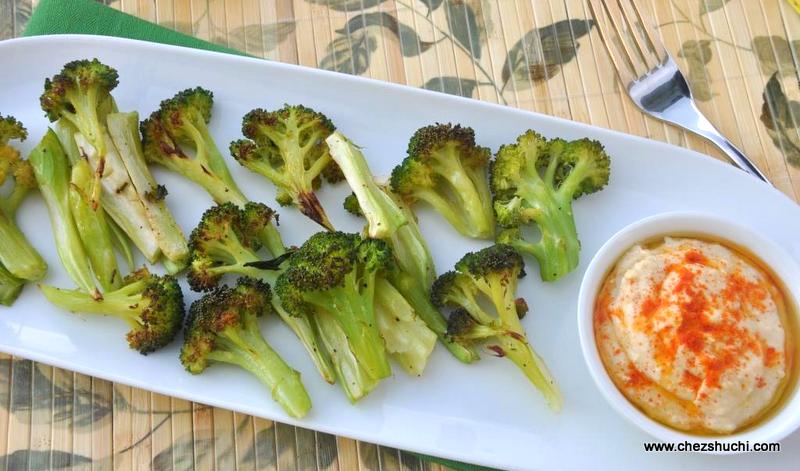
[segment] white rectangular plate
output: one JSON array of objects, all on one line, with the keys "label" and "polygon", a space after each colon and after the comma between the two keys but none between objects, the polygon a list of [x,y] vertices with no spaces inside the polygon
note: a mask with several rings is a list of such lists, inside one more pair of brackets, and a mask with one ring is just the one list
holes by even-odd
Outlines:
[{"label": "white rectangular plate", "polygon": [[[533,345],[548,364],[566,397],[562,413],[552,414],[539,394],[509,362],[488,356],[473,366],[459,364],[440,346],[432,357],[423,378],[410,378],[399,370],[358,405],[350,405],[339,388],[323,383],[293,334],[274,317],[265,323],[265,335],[290,364],[300,371],[315,405],[304,420],[288,419],[257,380],[234,368],[216,365],[197,377],[185,372],[177,359],[179,342],[146,358],[126,348],[124,324],[113,319],[70,314],[51,307],[33,285],[28,287],[12,309],[0,309],[0,350],[64,368],[182,398],[357,439],[494,467],[568,469],[597,466],[656,469],[708,469],[711,465],[741,470],[761,466],[792,468],[800,459],[800,433],[785,440],[783,453],[736,456],[643,453],[642,442],[650,440],[609,408],[588,376],[580,351],[576,328],[576,299],[582,274],[593,254],[612,234],[630,222],[662,211],[694,209],[726,216],[759,230],[800,259],[800,209],[784,195],[727,165],[688,150],[590,126],[476,101],[350,76],[260,60],[127,40],[84,36],[50,36],[0,42],[0,113],[16,115],[31,131],[24,150],[32,148],[49,125],[38,105],[43,81],[72,59],[96,57],[119,70],[120,84],[114,93],[121,110],[137,110],[145,116],[178,90],[199,85],[214,91],[215,105],[211,129],[223,151],[240,133],[241,116],[254,107],[273,109],[285,103],[301,103],[327,114],[342,132],[362,146],[376,175],[386,173],[403,158],[409,136],[420,126],[436,122],[455,122],[474,127],[479,144],[496,149],[530,127],[550,137],[599,139],[612,157],[612,178],[606,190],[579,200],[574,207],[583,247],[579,269],[556,283],[543,284],[533,260],[519,290],[533,310],[523,321]],[[44,205],[34,196],[21,209],[22,228],[51,265],[46,282],[65,287],[71,286],[57,259]],[[440,273],[450,267],[463,253],[488,244],[461,238],[435,214],[421,211],[421,227],[430,242]],[[168,202],[185,231],[189,232],[212,202],[203,191],[173,174],[157,171],[157,178],[169,188]],[[359,231],[363,222],[342,212],[341,201],[348,192],[344,184],[322,189],[320,198],[341,230]],[[248,197],[275,206],[273,185],[230,160],[230,168]],[[281,232],[288,244],[299,244],[318,227],[291,209],[280,209]],[[187,291],[189,302],[197,296]]]}]

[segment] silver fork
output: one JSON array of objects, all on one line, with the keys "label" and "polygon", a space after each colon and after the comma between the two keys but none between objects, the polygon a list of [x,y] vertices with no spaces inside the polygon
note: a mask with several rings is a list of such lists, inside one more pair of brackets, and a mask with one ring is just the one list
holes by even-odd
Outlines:
[{"label": "silver fork", "polygon": [[655,35],[633,0],[588,0],[601,37],[620,78],[634,103],[647,114],[700,135],[719,147],[738,167],[763,181],[770,183],[764,173],[735,146],[718,131],[714,126],[697,108],[686,80],[673,59]]}]

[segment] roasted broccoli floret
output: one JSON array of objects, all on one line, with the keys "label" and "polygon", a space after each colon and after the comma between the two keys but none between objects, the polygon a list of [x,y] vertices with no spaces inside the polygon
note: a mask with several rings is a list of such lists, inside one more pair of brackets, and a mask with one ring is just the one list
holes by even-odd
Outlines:
[{"label": "roasted broccoli floret", "polygon": [[91,60],[78,60],[65,64],[60,73],[45,81],[44,91],[40,98],[40,104],[51,123],[63,118],[71,123],[102,156],[106,151],[105,128],[105,120],[107,113],[114,111],[116,106],[110,93],[118,84],[118,74],[116,70],[95,59]]},{"label": "roasted broccoli floret", "polygon": [[444,217],[457,230],[465,236],[483,239],[492,239],[496,233],[486,172],[490,158],[490,149],[476,145],[474,131],[470,128],[457,125],[439,123],[418,129],[410,140],[406,159],[391,172],[391,189],[410,205],[422,200],[431,206]]},{"label": "roasted broccoli floret", "polygon": [[336,132],[327,139],[332,155],[354,192],[349,205],[363,213],[367,221],[366,232],[372,237],[384,240],[392,249],[394,260],[388,278],[393,288],[401,293],[405,301],[446,346],[451,353],[461,361],[468,363],[477,359],[477,355],[472,348],[461,344],[446,336],[446,321],[438,309],[431,304],[429,290],[436,276],[433,260],[427,245],[407,204],[403,202],[386,186],[376,182],[361,151],[342,135]]},{"label": "roasted broccoli floret", "polygon": [[47,206],[58,255],[68,275],[81,290],[99,297],[89,260],[82,241],[80,233],[77,228],[70,205],[70,171],[69,162],[56,135],[52,130],[49,130],[28,157],[42,196]]},{"label": "roasted broccoli floret", "polygon": [[[138,149],[139,133],[131,134],[130,138],[137,143],[133,147],[129,142],[117,141],[121,133],[110,133],[108,118],[117,111],[111,92],[118,83],[117,70],[94,59],[74,61],[65,65],[60,73],[45,82],[45,88],[40,100],[41,106],[51,121],[57,121],[61,141],[73,164],[80,158],[86,158],[93,169],[93,182],[88,197],[93,209],[102,208],[128,236],[150,262],[158,261],[161,245],[170,248],[163,239],[177,227],[170,227],[167,231],[158,218],[154,218],[153,207],[148,205],[132,180],[131,175],[138,175],[143,171],[132,165],[139,158],[128,154]],[[184,241],[184,258],[186,253]]]},{"label": "roasted broccoli floret", "polygon": [[[498,242],[509,244],[521,252],[532,255],[538,260],[542,279],[546,281],[554,281],[571,272],[579,263],[580,246],[571,202],[582,195],[599,191],[608,183],[610,168],[610,159],[599,142],[586,139],[581,139],[569,142],[559,139],[548,141],[531,129],[518,137],[516,143],[501,147],[491,167],[491,187],[494,194],[494,209],[498,224],[505,228],[497,237]],[[529,224],[535,224],[541,235],[537,242],[527,241],[522,229]]]},{"label": "roasted broccoli floret", "polygon": [[242,207],[248,201],[236,184],[207,126],[210,121],[213,103],[213,93],[198,87],[181,91],[171,98],[161,102],[159,110],[152,113],[141,125],[145,157],[149,161],[163,166],[189,179],[205,189],[217,204],[230,202]]},{"label": "roasted broccoli floret", "polygon": [[271,392],[273,398],[291,417],[302,418],[311,409],[311,401],[301,381],[300,373],[290,367],[265,340],[259,327],[258,318],[270,310],[271,291],[268,285],[251,278],[241,278],[233,289],[223,285],[192,304],[186,324],[184,342],[180,354],[180,361],[191,374],[201,374],[211,363],[220,362],[239,366],[257,377]]},{"label": "roasted broccoli floret", "polygon": [[524,275],[524,262],[521,255],[511,246],[498,244],[476,252],[466,254],[455,266],[455,270],[445,273],[437,279],[432,288],[432,300],[438,306],[456,308],[448,320],[448,335],[465,342],[475,342],[490,339],[497,344],[487,347],[498,356],[504,356],[511,360],[540,391],[552,409],[559,410],[562,402],[559,390],[544,363],[528,343],[525,332],[520,322],[520,311],[527,310],[526,304],[516,302],[516,290],[519,278]]},{"label": "roasted broccoli floret", "polygon": [[374,308],[376,280],[379,274],[387,269],[392,257],[391,250],[382,240],[364,239],[357,235],[338,232],[316,233],[288,258],[288,268],[278,277],[275,288],[283,307],[292,316],[314,316],[320,309],[333,316],[347,338],[350,349],[369,377],[376,380],[384,378],[391,374],[385,347],[378,326]]},{"label": "roasted broccoli floret", "polygon": [[53,304],[64,309],[75,312],[111,315],[125,320],[131,328],[126,337],[130,347],[145,355],[169,344],[180,330],[184,316],[184,302],[181,289],[176,279],[170,275],[160,276],[151,274],[145,267],[130,274],[123,282],[123,286],[117,290],[104,293],[101,298],[96,299],[90,294],[80,290],[66,290],[44,285],[40,286],[45,297]]},{"label": "roasted broccoli floret", "polygon": [[[249,202],[241,209],[231,203],[216,206],[206,211],[190,238],[190,264],[187,278],[192,289],[196,291],[208,291],[217,287],[224,274],[236,274],[266,281],[274,282],[281,271],[281,264],[285,257],[283,244],[277,230],[272,223],[277,217],[273,210],[263,204]],[[272,304],[276,311],[297,336],[309,353],[323,378],[330,383],[335,381],[334,373],[325,352],[320,347],[311,321],[308,317],[289,316],[281,306],[279,299],[273,297]],[[267,249],[275,258],[265,261],[258,253],[262,245],[263,234],[272,234],[272,243],[267,245]],[[265,263],[271,265],[269,269],[262,269]]]},{"label": "roasted broccoli floret", "polygon": [[243,117],[242,132],[247,139],[235,141],[230,145],[230,152],[240,164],[270,180],[278,189],[277,201],[282,205],[293,205],[303,214],[329,230],[334,230],[315,192],[321,181],[321,176],[333,184],[343,178],[331,158],[325,139],[336,129],[333,124],[325,115],[300,105],[286,105],[275,112],[256,108]]},{"label": "roasted broccoli floret", "polygon": [[242,209],[231,203],[227,203],[213,207],[205,212],[199,224],[193,231],[190,237],[190,262],[188,274],[188,283],[194,291],[208,291],[216,287],[223,275],[230,273],[260,278],[264,272],[248,264],[263,260],[257,253],[262,246],[260,236],[265,231],[275,232],[276,245],[267,248],[275,256],[281,255],[284,249],[277,230],[272,223],[275,213],[265,205],[250,202]]},{"label": "roasted broccoli floret", "polygon": [[[36,188],[36,181],[30,163],[20,157],[20,152],[8,143],[12,140],[24,140],[27,136],[27,130],[15,118],[0,116],[0,189],[4,189],[0,195],[0,268],[4,268],[10,277],[19,279],[33,281],[43,278],[47,270],[47,265],[16,224],[16,211],[30,190]],[[11,292],[18,293],[17,287],[22,284],[11,283]],[[7,299],[11,301],[12,296],[8,295]]]}]

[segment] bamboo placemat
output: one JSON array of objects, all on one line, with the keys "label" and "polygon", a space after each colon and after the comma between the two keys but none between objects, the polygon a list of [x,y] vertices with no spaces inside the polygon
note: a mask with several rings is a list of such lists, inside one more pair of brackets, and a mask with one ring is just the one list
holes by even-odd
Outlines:
[{"label": "bamboo placemat", "polygon": [[[497,102],[665,141],[719,157],[718,152],[702,140],[642,115],[626,98],[612,70],[584,0],[120,0],[107,2],[110,6],[176,30],[269,59],[335,70]],[[168,397],[0,354],[0,469],[141,469],[170,470],[199,469],[438,470],[447,468],[422,461],[406,452],[294,427]],[[778,188],[797,201],[800,190],[800,95],[798,58],[800,53],[800,15],[784,0],[638,0],[652,11],[662,38],[688,76],[701,109],[768,174]],[[38,0],[0,0],[0,40],[20,35]]]}]

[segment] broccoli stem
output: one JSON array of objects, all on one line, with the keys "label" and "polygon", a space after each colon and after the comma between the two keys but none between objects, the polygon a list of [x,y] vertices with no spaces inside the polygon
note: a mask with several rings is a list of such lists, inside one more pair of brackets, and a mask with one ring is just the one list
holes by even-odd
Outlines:
[{"label": "broccoli stem", "polygon": [[121,276],[118,267],[111,234],[105,219],[105,214],[102,208],[93,206],[89,198],[93,181],[93,172],[88,163],[85,159],[80,159],[73,165],[69,201],[75,223],[83,245],[87,252],[91,266],[103,290],[108,291],[119,288],[121,284]]},{"label": "broccoli stem", "polygon": [[180,264],[186,261],[189,249],[183,233],[163,200],[149,197],[148,193],[156,190],[158,184],[147,166],[142,150],[138,127],[139,119],[138,112],[130,113],[110,113],[107,118],[108,129],[112,141],[116,147],[119,156],[144,207],[147,218],[161,252],[171,261]]},{"label": "broccoli stem", "polygon": [[5,199],[0,199],[0,211],[5,213],[9,220],[15,220],[17,210],[27,195],[30,190],[30,188],[15,183],[12,191],[8,194],[7,194]]},{"label": "broccoli stem", "polygon": [[311,357],[313,362],[323,379],[330,384],[336,383],[336,374],[326,350],[320,347],[318,343],[315,329],[311,319],[307,316],[293,316],[286,312],[277,297],[272,297],[272,304],[274,309],[300,340],[306,350]]},{"label": "broccoli stem", "polygon": [[56,133],[64,151],[68,158],[71,164],[75,164],[81,157],[80,152],[75,141],[74,136],[79,131],[72,122],[66,119],[59,119],[55,124],[54,130]]},{"label": "broccoli stem", "polygon": [[474,180],[474,173],[465,168],[454,150],[448,150],[433,159],[433,167],[436,173],[442,177],[451,186],[448,190],[451,195],[455,196],[458,201],[454,202],[467,222],[460,225],[465,227],[469,236],[482,238],[490,238],[494,236],[494,219],[489,195],[478,190],[479,187],[488,187],[485,174],[481,175],[482,180]]},{"label": "broccoli stem", "polygon": [[[232,177],[224,157],[220,152],[216,144],[207,127],[203,126],[198,129],[188,120],[184,121],[193,139],[198,143],[197,148],[197,156],[201,162],[207,163],[211,170],[218,178],[224,182],[226,186],[236,193],[242,194]],[[200,145],[201,141],[203,145]]]},{"label": "broccoli stem", "polygon": [[335,229],[329,219],[321,203],[316,195],[313,191],[299,191],[297,194],[297,203],[299,211],[324,228],[330,231],[334,231]]},{"label": "broccoli stem", "polygon": [[409,223],[407,218],[387,193],[378,187],[363,155],[357,147],[339,132],[335,131],[326,141],[333,159],[338,165],[357,198],[362,212],[368,223],[368,233],[370,238],[386,239],[394,234],[398,230]]},{"label": "broccoli stem", "polygon": [[471,363],[479,359],[477,352],[472,348],[461,344],[455,341],[447,335],[447,323],[441,312],[432,305],[428,293],[428,289],[420,285],[418,280],[406,273],[396,270],[391,273],[391,279],[393,286],[397,288],[413,308],[417,314],[438,337],[452,355],[465,364]]},{"label": "broccoli stem", "polygon": [[41,142],[34,148],[29,157],[39,188],[47,207],[55,239],[57,252],[66,271],[79,288],[89,293],[97,293],[91,269],[69,207],[69,163],[53,130],[49,130]]},{"label": "broccoli stem", "polygon": [[341,385],[350,402],[353,403],[370,393],[380,382],[370,377],[354,355],[349,346],[347,337],[336,319],[326,311],[319,309],[315,314],[314,318],[321,343],[326,350],[331,359],[332,364]]},{"label": "broccoli stem", "polygon": [[151,227],[143,202],[137,193],[125,166],[111,138],[107,133],[103,132],[102,136],[106,144],[106,154],[101,154],[80,132],[74,136],[81,154],[87,158],[92,166],[102,171],[100,201],[107,213],[129,237],[149,262],[154,263],[159,259],[160,251],[156,237]]},{"label": "broccoli stem", "polygon": [[534,219],[543,235],[537,243],[531,243],[518,238],[508,243],[521,252],[532,254],[537,259],[540,265],[540,273],[543,281],[553,281],[571,272],[579,264],[580,244],[573,214],[571,200],[558,194],[554,194],[542,186],[527,184],[519,187],[519,193],[525,200],[541,202],[534,212]]},{"label": "broccoli stem", "polygon": [[273,257],[278,257],[286,253],[286,248],[279,232],[273,224],[267,224],[259,234],[259,238],[264,245]]},{"label": "broccoli stem", "polygon": [[552,376],[544,363],[531,346],[527,340],[524,329],[521,324],[515,303],[516,283],[509,283],[500,276],[490,276],[478,284],[483,292],[491,299],[498,314],[501,329],[491,328],[502,331],[498,336],[503,354],[515,364],[544,396],[550,407],[556,411],[560,410],[562,403],[561,394]]},{"label": "broccoli stem", "polygon": [[209,193],[215,203],[220,204],[230,202],[242,208],[249,201],[235,184],[231,185],[227,183],[208,168],[206,163],[201,161],[196,157],[193,159],[181,154],[173,153],[164,157],[154,156],[150,156],[155,162],[176,173],[180,174],[204,189]]},{"label": "broccoli stem", "polygon": [[24,281],[13,276],[5,267],[0,264],[0,305],[11,306],[18,297],[24,286]]},{"label": "broccoli stem", "polygon": [[106,151],[103,136],[102,127],[98,113],[98,106],[97,87],[91,86],[86,89],[84,94],[73,91],[68,91],[67,101],[75,108],[75,113],[64,112],[63,115],[69,121],[81,132],[85,134],[90,143],[95,147],[100,155],[104,155]]},{"label": "broccoli stem", "polygon": [[420,286],[424,291],[428,291],[425,287],[431,286],[436,278],[435,267],[428,247],[415,221],[412,220],[413,216],[409,214],[409,222],[394,233],[388,241],[392,247],[396,262],[401,270],[411,275],[418,281]]},{"label": "broccoli stem", "polygon": [[105,315],[110,315],[124,320],[132,327],[137,327],[141,325],[141,313],[144,307],[141,293],[145,286],[143,282],[135,282],[109,293],[105,293],[102,298],[95,298],[91,294],[78,290],[65,290],[46,285],[40,285],[40,289],[48,301],[61,308],[72,312]]},{"label": "broccoli stem", "polygon": [[384,279],[378,278],[375,293],[375,309],[377,322],[388,352],[403,368],[409,374],[415,376],[422,375],[428,359],[436,346],[437,336],[415,312],[413,308],[397,289]]},{"label": "broccoli stem", "polygon": [[107,224],[112,235],[112,242],[117,250],[122,256],[128,267],[128,271],[133,271],[135,265],[134,262],[133,253],[131,247],[131,241],[121,228],[111,219],[107,219]]},{"label": "broccoli stem", "polygon": [[270,346],[264,339],[253,316],[253,320],[246,320],[245,329],[228,328],[221,332],[218,338],[221,349],[209,353],[208,358],[215,361],[224,362],[236,365],[251,373],[270,389],[272,397],[293,418],[303,418],[311,408],[311,400],[300,378],[300,373],[291,368]]},{"label": "broccoli stem", "polygon": [[563,401],[559,390],[552,376],[544,363],[527,341],[520,340],[510,335],[506,334],[499,337],[502,350],[506,357],[514,363],[524,374],[533,385],[542,393],[551,409],[558,411],[561,409]]},{"label": "broccoli stem", "polygon": [[376,380],[382,379],[391,375],[391,370],[383,340],[380,335],[374,311],[374,293],[375,283],[374,279],[358,281],[356,274],[350,272],[345,278],[343,286],[331,288],[321,293],[317,292],[306,293],[307,301],[319,308],[326,310],[334,316],[346,335],[351,349],[370,377]]},{"label": "broccoli stem", "polygon": [[47,265],[35,248],[30,243],[12,218],[0,208],[0,262],[15,276],[26,280],[35,281],[42,279],[47,272]]}]

